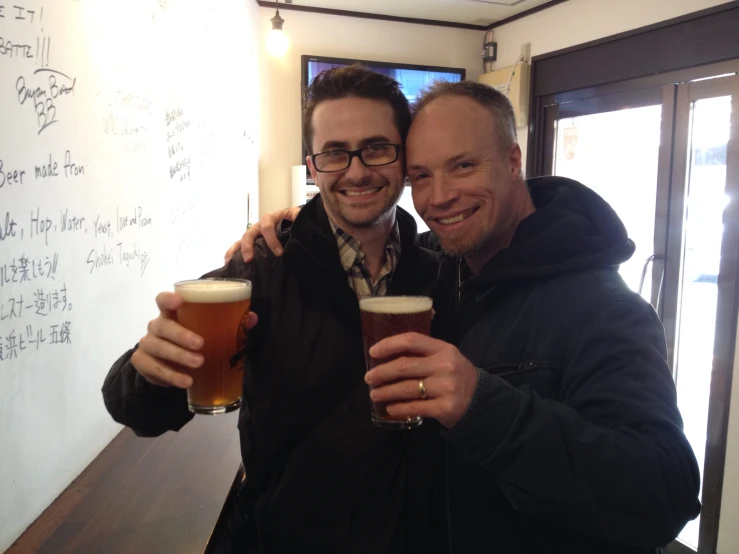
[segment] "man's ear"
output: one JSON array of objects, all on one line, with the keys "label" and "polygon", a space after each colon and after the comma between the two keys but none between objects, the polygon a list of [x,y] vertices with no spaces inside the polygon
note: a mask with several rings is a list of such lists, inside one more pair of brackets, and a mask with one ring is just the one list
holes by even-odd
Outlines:
[{"label": "man's ear", "polygon": [[308,154],[306,157],[306,164],[308,167],[311,175],[315,182],[317,176],[317,172],[314,165],[312,161],[312,157]]},{"label": "man's ear", "polygon": [[522,156],[520,146],[515,142],[510,149],[508,158],[509,160],[510,174],[512,179],[523,179]]}]

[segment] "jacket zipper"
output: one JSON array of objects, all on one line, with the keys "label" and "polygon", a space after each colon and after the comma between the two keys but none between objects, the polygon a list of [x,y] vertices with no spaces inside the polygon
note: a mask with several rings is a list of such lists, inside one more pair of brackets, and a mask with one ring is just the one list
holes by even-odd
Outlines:
[{"label": "jacket zipper", "polygon": [[[446,499],[446,509],[447,531],[449,554],[454,554],[453,539],[453,533],[451,513],[450,477],[450,468],[449,453],[450,445],[445,440],[445,463],[446,473],[445,477]],[[457,290],[458,294],[457,301],[454,311],[455,319],[461,304],[462,289],[461,284],[461,272],[462,258],[458,260],[457,277]],[[459,349],[461,350],[470,330],[460,342]]]},{"label": "jacket zipper", "polygon": [[458,305],[461,304],[461,296],[462,292],[461,287],[461,270],[462,258],[460,258],[458,264],[458,276],[457,274],[458,279],[457,283],[458,295]]},{"label": "jacket zipper", "polygon": [[452,534],[453,534],[451,516],[450,480],[449,475],[450,475],[449,462],[449,444],[445,439],[445,457],[446,477],[445,481],[446,495],[446,516],[447,522],[449,554],[454,554]]},{"label": "jacket zipper", "polygon": [[518,369],[521,370],[527,370],[539,368],[543,367],[548,364],[546,364],[542,362],[523,362],[519,364]]},{"label": "jacket zipper", "polygon": [[514,368],[519,371],[536,369],[553,365],[546,362],[534,361],[527,362],[521,362],[517,363],[513,362],[506,362],[498,363],[486,366],[481,369],[487,371],[494,370],[500,368]]},{"label": "jacket zipper", "polygon": [[[458,316],[460,312],[462,291],[461,272],[462,258],[459,259],[458,266],[457,279],[458,299],[454,308],[454,316],[456,321],[458,322]],[[461,353],[464,347],[468,337],[471,332],[474,325],[470,325],[467,329],[463,337],[459,341],[458,348]]]}]

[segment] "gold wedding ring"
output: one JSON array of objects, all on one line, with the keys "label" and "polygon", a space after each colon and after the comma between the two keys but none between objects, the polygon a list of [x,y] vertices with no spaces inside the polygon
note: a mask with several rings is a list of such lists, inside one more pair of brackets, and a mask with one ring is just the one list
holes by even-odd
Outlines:
[{"label": "gold wedding ring", "polygon": [[419,395],[422,400],[425,400],[427,397],[426,389],[424,380],[423,379],[419,379],[418,383],[418,387]]}]

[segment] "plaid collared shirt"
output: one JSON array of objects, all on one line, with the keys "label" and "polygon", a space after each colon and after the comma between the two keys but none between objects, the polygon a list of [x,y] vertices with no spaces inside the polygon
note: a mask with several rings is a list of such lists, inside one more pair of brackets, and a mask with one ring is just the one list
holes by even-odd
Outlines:
[{"label": "plaid collared shirt", "polygon": [[371,275],[365,264],[365,255],[361,247],[361,243],[330,221],[338,246],[341,263],[347,274],[349,286],[359,298],[366,296],[382,296],[386,295],[389,283],[397,266],[401,251],[401,245],[398,225],[396,221],[388,238],[385,248],[386,259],[377,280],[373,280]]}]

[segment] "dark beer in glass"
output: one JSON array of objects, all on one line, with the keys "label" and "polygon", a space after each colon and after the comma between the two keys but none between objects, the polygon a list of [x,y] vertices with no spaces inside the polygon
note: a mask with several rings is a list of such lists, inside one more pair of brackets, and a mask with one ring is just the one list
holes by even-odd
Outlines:
[{"label": "dark beer in glass", "polygon": [[[430,335],[432,312],[432,298],[420,296],[385,296],[359,299],[365,350],[368,371],[381,364],[386,363],[401,356],[394,356],[383,359],[372,358],[369,354],[369,349],[375,344],[384,338],[408,332],[416,332],[421,334]],[[373,423],[379,427],[401,429],[409,429],[421,425],[422,421],[421,417],[407,418],[399,418],[391,416],[387,413],[385,403],[371,401],[371,416]]]}]

